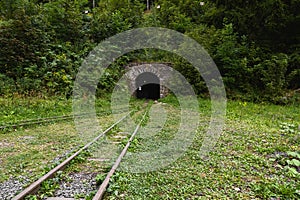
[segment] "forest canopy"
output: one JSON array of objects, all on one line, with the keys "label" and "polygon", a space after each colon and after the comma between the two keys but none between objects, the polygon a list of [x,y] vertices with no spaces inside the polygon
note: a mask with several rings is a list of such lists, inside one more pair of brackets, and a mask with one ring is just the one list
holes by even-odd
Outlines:
[{"label": "forest canopy", "polygon": [[[109,0],[5,0],[0,2],[0,95],[9,96],[15,93],[27,95],[71,95],[73,83],[78,69],[82,61],[97,44],[115,34],[131,29],[143,27],[164,27],[178,31],[194,39],[207,50],[217,65],[223,77],[228,97],[234,99],[239,99],[251,101],[268,101],[276,103],[285,103],[289,101],[299,100],[300,76],[300,0],[254,0],[248,1],[238,0]],[[146,49],[127,54],[120,58],[111,66],[100,80],[97,93],[101,95],[112,90],[115,83],[124,72],[124,66],[131,62],[169,62],[189,80],[198,95],[207,96],[207,90],[201,76],[184,60],[167,52],[159,51],[152,49]]]}]

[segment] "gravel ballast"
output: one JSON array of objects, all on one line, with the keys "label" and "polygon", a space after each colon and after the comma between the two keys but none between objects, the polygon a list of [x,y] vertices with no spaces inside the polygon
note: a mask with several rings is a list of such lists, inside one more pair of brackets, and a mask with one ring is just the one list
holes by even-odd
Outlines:
[{"label": "gravel ballast", "polygon": [[30,182],[29,181],[26,177],[19,177],[18,179],[16,178],[11,178],[8,180],[2,183],[0,183],[0,199],[3,200],[9,200],[13,198],[17,193],[18,192],[22,190],[24,185]]}]

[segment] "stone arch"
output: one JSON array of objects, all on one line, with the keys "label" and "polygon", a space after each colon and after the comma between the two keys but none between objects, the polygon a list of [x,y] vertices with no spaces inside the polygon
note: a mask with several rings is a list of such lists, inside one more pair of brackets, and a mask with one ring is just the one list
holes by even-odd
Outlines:
[{"label": "stone arch", "polygon": [[159,98],[162,98],[166,96],[169,92],[168,88],[164,86],[165,81],[168,80],[169,74],[170,73],[166,71],[166,67],[165,66],[171,67],[171,63],[132,63],[125,67],[125,68],[127,72],[126,77],[130,91],[132,91],[133,95],[137,97],[137,89],[136,80],[138,76],[144,73],[151,73],[156,76],[159,80]]}]

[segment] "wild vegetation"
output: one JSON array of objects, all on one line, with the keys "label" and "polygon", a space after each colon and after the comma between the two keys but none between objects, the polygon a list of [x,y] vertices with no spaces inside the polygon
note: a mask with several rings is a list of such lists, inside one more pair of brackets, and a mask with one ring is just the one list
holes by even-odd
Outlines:
[{"label": "wild vegetation", "polygon": [[[239,101],[228,101],[226,125],[215,147],[206,159],[201,159],[199,155],[200,148],[203,142],[203,137],[208,128],[211,111],[210,101],[205,99],[199,99],[199,109],[201,116],[199,127],[192,144],[182,156],[167,167],[148,173],[128,173],[120,170],[115,174],[105,195],[105,199],[202,199],[273,199],[299,199],[300,195],[300,132],[299,128],[300,114],[299,105],[289,105],[283,106],[263,103],[259,104]],[[82,144],[81,137],[76,131],[73,121],[64,121],[53,124],[46,124],[38,126],[20,128],[0,135],[1,146],[0,151],[0,183],[5,181],[12,177],[20,179],[27,177],[32,181],[49,170],[59,162],[50,161]],[[159,100],[163,108],[168,114],[168,118],[160,132],[150,137],[143,137],[139,134],[130,147],[129,152],[134,153],[148,151],[152,152],[161,147],[157,144],[166,144],[174,139],[174,135],[177,131],[180,118],[180,109],[175,96],[170,95],[166,98]],[[68,179],[68,172],[100,172],[95,180],[100,184],[104,174],[100,173],[103,168],[98,168],[104,163],[92,162],[82,162],[78,165],[77,161],[68,170],[43,185],[43,194],[51,195],[61,179]],[[17,110],[24,112],[14,113],[6,112],[7,119],[27,119],[22,113],[35,111],[37,116],[44,116],[44,110],[52,108],[56,100],[45,100],[41,103],[39,99],[32,99],[32,104],[36,105],[35,100],[44,107],[31,107],[16,99],[15,103],[19,105]],[[71,108],[69,101],[60,101],[52,111],[54,116],[63,113],[68,113]],[[111,115],[99,115],[99,123],[105,128],[110,126],[115,121]],[[132,100],[133,110],[137,110],[145,103],[142,101]],[[3,99],[0,104],[7,112],[13,109],[15,105],[7,105]],[[109,109],[109,105],[103,105],[103,101],[99,100],[97,109]],[[82,194],[81,198],[89,199],[92,194]],[[79,161],[85,159],[85,155],[78,157]],[[105,137],[101,141],[106,142]],[[150,122],[154,119],[149,117]],[[139,116],[143,113],[141,109]],[[124,138],[124,143],[128,142]]]},{"label": "wild vegetation", "polygon": [[[299,199],[300,157],[299,149],[300,135],[299,113],[300,89],[300,0],[156,0],[0,0],[0,126],[11,124],[24,120],[63,115],[70,115],[72,111],[71,95],[76,74],[82,62],[93,48],[106,39],[127,30],[144,27],[162,27],[172,29],[191,37],[206,49],[217,65],[222,75],[228,98],[236,100],[228,102],[225,128],[208,160],[199,159],[199,151],[210,120],[210,101],[204,98],[199,98],[199,110],[201,114],[201,124],[189,149],[177,160],[166,168],[150,173],[136,174],[119,171],[115,174],[105,196],[106,199],[118,199],[122,197],[129,199],[197,199],[201,198],[218,199],[226,198],[239,199]],[[27,176],[32,181],[58,163],[49,161],[83,143],[71,120],[0,131],[0,140],[0,184],[12,178],[21,179]],[[205,83],[198,72],[187,61],[172,53],[154,49],[143,49],[125,54],[116,60],[105,72],[98,84],[96,106],[97,112],[108,111],[110,107],[109,96],[119,78],[124,74],[124,66],[132,62],[170,62],[175,69],[182,73],[191,84],[199,97],[209,97]],[[136,138],[128,151],[135,153],[151,149],[155,150],[158,145],[173,139],[173,132],[177,130],[179,108],[175,97],[170,95],[160,101],[167,104],[164,108],[172,114],[156,138]],[[46,182],[42,188],[50,194],[65,175],[61,173],[54,182]],[[86,165],[90,169],[98,167],[92,162],[84,162],[77,166],[71,165],[69,170],[82,171]],[[115,120],[107,114],[99,116],[100,123],[107,127]],[[133,99],[131,103],[133,109],[141,106],[144,102]],[[101,182],[103,175],[99,174],[96,181]],[[147,1],[151,5],[147,11]]]},{"label": "wild vegetation", "polygon": [[[210,112],[210,101],[200,99],[201,125],[196,134],[192,145],[180,158],[165,168],[146,173],[131,173],[120,171],[115,174],[109,187],[106,199],[117,199],[121,197],[125,199],[238,199],[298,199],[300,195],[299,177],[300,163],[299,150],[300,134],[297,124],[299,120],[299,106],[283,106],[232,101],[228,103],[226,126],[215,147],[207,159],[199,159],[200,146],[203,142],[203,137],[208,128]],[[164,108],[168,112],[172,113],[159,134],[149,138],[138,138],[134,145],[130,147],[130,151],[134,153],[154,151],[162,147],[157,145],[174,139],[174,134],[178,128],[176,121],[179,117],[179,105],[173,95],[159,101],[167,104]]]},{"label": "wild vegetation", "polygon": [[[107,199],[132,198],[169,199],[197,199],[201,198],[218,199],[299,199],[300,195],[299,181],[300,177],[300,129],[299,124],[300,118],[300,42],[300,0],[222,0],[44,0],[0,0],[0,107],[1,125],[13,124],[23,120],[71,114],[72,108],[71,95],[76,74],[83,60],[96,45],[114,35],[130,29],[145,27],[163,27],[175,30],[194,39],[206,49],[217,65],[222,75],[228,98],[236,101],[228,101],[226,120],[226,126],[214,149],[207,160],[200,159],[199,150],[210,119],[210,101],[204,98],[199,98],[202,125],[197,132],[193,143],[183,156],[167,167],[150,173],[136,174],[119,171],[113,178],[105,197]],[[81,144],[73,122],[65,121],[2,131],[0,135],[0,183],[12,178],[28,177],[33,180],[50,169],[53,165],[50,160]],[[125,54],[116,60],[105,72],[98,84],[96,106],[97,112],[110,110],[109,94],[124,72],[124,66],[132,62],[171,62],[174,68],[183,74],[193,86],[198,97],[208,97],[207,88],[199,73],[187,61],[172,53],[154,49],[143,49]],[[156,139],[136,138],[130,148],[130,152],[139,152],[149,148],[155,149],[157,144],[171,140],[178,127],[178,118],[169,118]],[[169,104],[164,108],[175,115],[180,112],[174,96],[170,95],[158,101]],[[99,117],[100,122],[106,127],[115,120],[107,114]],[[46,190],[52,192],[62,176],[60,175],[55,183],[49,181],[42,187]],[[82,163],[76,169],[80,171],[95,163]],[[131,104],[138,107],[144,103],[133,99]],[[99,184],[103,178],[100,173],[96,180]],[[147,11],[147,1],[151,5]]]},{"label": "wild vegetation", "polygon": [[[69,97],[72,92],[73,83],[78,69],[82,61],[93,48],[100,42],[111,36],[124,31],[135,28],[152,26],[169,28],[185,34],[199,42],[210,54],[219,68],[226,86],[227,93],[229,98],[251,101],[270,101],[276,103],[283,103],[299,101],[300,67],[299,42],[300,37],[299,10],[300,0],[227,1],[211,0],[150,0],[150,10],[146,10],[146,1],[140,0],[48,0],[8,0],[0,2],[0,96],[12,96],[16,94],[36,96],[45,96],[56,95]],[[102,95],[110,91],[123,72],[123,66],[131,62],[156,62],[165,61],[172,62],[175,68],[184,74],[194,87],[197,94],[205,97],[207,93],[205,85],[200,76],[190,65],[183,60],[166,52],[148,49],[126,54],[116,61],[99,83],[98,88],[98,95]]]}]

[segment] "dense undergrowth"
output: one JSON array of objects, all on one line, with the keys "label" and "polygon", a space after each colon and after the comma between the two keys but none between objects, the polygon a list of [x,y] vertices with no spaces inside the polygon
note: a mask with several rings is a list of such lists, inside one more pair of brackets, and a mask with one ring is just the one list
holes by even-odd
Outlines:
[{"label": "dense undergrowth", "polygon": [[[299,0],[291,1],[260,1],[240,3],[240,1],[219,1],[211,0],[207,1],[193,0],[150,0],[150,10],[146,11],[146,1],[138,0],[129,1],[123,0],[94,1],[95,5],[89,0],[57,0],[51,1],[35,0],[0,1],[0,96],[11,96],[15,93],[23,94],[28,96],[41,94],[45,96],[59,95],[68,97],[72,95],[73,84],[79,67],[90,51],[99,43],[110,37],[127,30],[144,27],[164,27],[180,32],[194,39],[206,49],[217,65],[223,77],[227,92],[229,98],[256,102],[267,101],[283,104],[291,102],[299,102],[300,73],[299,38]],[[197,94],[203,96],[207,95],[207,89],[201,77],[189,63],[175,55],[154,49],[143,49],[122,56],[113,63],[98,83],[98,95],[104,95],[112,90],[115,84],[124,72],[124,66],[132,62],[172,62],[174,68],[183,74],[188,81],[193,85]]]}]

